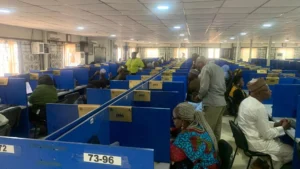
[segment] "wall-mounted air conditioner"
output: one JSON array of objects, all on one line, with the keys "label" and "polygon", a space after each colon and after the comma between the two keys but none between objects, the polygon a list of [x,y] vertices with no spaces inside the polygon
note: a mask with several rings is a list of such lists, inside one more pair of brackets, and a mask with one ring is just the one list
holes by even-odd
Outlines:
[{"label": "wall-mounted air conditioner", "polygon": [[60,34],[54,33],[49,33],[48,36],[48,40],[51,41],[60,41],[61,39],[62,38],[58,35]]},{"label": "wall-mounted air conditioner", "polygon": [[32,42],[31,44],[32,54],[44,54],[45,52],[45,51],[44,48],[45,50],[44,43],[38,42],[37,42]]}]

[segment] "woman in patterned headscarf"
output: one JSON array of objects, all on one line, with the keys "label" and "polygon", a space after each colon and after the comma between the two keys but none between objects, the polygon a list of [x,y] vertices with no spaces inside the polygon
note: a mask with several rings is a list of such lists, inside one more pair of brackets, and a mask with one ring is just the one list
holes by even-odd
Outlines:
[{"label": "woman in patterned headscarf", "polygon": [[173,113],[173,117],[174,123],[176,128],[181,128],[181,131],[175,139],[173,143],[171,143],[171,160],[172,162],[171,169],[219,169],[219,162],[217,158],[217,154],[218,148],[217,142],[212,130],[206,121],[203,113],[195,110],[195,108],[189,103],[185,102],[180,104],[174,109]]}]

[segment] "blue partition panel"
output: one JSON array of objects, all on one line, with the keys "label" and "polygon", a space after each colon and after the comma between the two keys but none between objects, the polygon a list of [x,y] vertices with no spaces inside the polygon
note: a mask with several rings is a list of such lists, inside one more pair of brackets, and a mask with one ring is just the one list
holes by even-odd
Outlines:
[{"label": "blue partition panel", "polygon": [[[100,71],[100,67],[93,67],[91,66],[89,70],[89,78],[93,76],[94,75],[96,71]],[[99,78],[99,77],[98,76],[98,78]]]},{"label": "blue partition panel", "polygon": [[272,116],[275,117],[291,117],[295,118],[297,114],[297,107],[298,99],[298,95],[300,95],[300,85],[284,85],[278,84],[280,85],[275,85],[275,87],[273,93],[273,111]]},{"label": "blue partition panel", "polygon": [[279,80],[279,84],[293,84],[297,81],[296,80],[295,78],[285,78],[281,77]]},{"label": "blue partition panel", "polygon": [[101,105],[107,102],[111,99],[111,90],[105,89],[87,89],[87,104],[99,104]]},{"label": "blue partition panel", "polygon": [[[127,75],[126,78],[126,80],[141,80],[142,76],[143,75]],[[158,76],[153,79],[154,80],[161,80],[161,76]]]},{"label": "blue partition panel", "polygon": [[75,68],[77,69],[73,69],[74,75],[74,77],[77,81],[79,86],[80,85],[87,85],[89,80],[89,70],[86,68]]},{"label": "blue partition panel", "polygon": [[111,81],[110,82],[110,88],[113,89],[129,89],[129,81],[125,80],[127,81],[121,80],[123,81],[119,80],[113,80]]},{"label": "blue partition panel", "polygon": [[54,76],[54,79],[57,89],[74,89],[75,87],[75,81],[74,77],[73,70],[61,70],[60,73],[60,75],[56,76]]},{"label": "blue partition panel", "polygon": [[296,127],[296,131],[295,136],[296,138],[300,138],[300,95],[298,95],[297,106],[297,111],[296,122],[297,120]]},{"label": "blue partition panel", "polygon": [[109,74],[111,71],[110,72],[110,68],[109,64],[101,64],[100,70],[103,69],[107,70],[106,71],[106,75],[104,76],[108,79],[109,78]]},{"label": "blue partition panel", "polygon": [[[86,144],[82,144],[59,142],[48,141],[38,140],[20,139],[16,138],[8,138],[0,137],[0,143],[6,145],[14,145],[14,153],[0,153],[1,164],[1,168],[12,169],[28,168],[29,169],[59,169],[57,168],[66,169],[118,169],[122,168],[133,169],[153,169],[154,165],[153,150],[145,149],[129,148],[113,146],[109,146]],[[98,163],[94,163],[93,159],[89,162],[90,158],[84,160],[84,153],[111,156],[117,157],[121,157],[121,165],[115,165],[103,164],[102,161]]]},{"label": "blue partition panel", "polygon": [[50,134],[56,131],[70,123],[79,118],[78,110],[78,106],[77,105],[61,104],[47,104],[46,107],[47,122],[48,134]]},{"label": "blue partition panel", "polygon": [[[270,96],[272,97],[267,100],[263,101],[263,104],[273,104],[273,96]],[[269,88],[273,93],[275,89],[275,85],[269,85]]]},{"label": "blue partition panel", "polygon": [[248,70],[243,70],[242,72],[244,83],[245,81],[244,89],[248,88],[246,86],[249,81],[251,81],[251,79],[250,75],[255,73],[258,71]]},{"label": "blue partition panel", "polygon": [[117,71],[119,67],[119,65],[115,63],[109,63],[110,70],[110,74],[111,73],[113,77],[116,76],[117,76]]},{"label": "blue partition panel", "polygon": [[146,108],[132,107],[132,122],[128,123],[129,122],[116,122],[110,121],[110,130],[111,142],[119,141],[121,146],[133,147],[146,148],[154,149],[154,160],[157,162],[163,162],[170,163],[170,123],[169,118],[171,115],[170,109],[152,108]]},{"label": "blue partition panel", "polygon": [[0,92],[1,104],[7,104],[18,105],[27,106],[27,99],[26,88],[25,79],[17,78],[9,78],[8,80],[8,84],[5,86],[1,86],[0,84]]},{"label": "blue partition panel", "polygon": [[105,108],[105,109],[101,111],[93,116],[89,118],[82,123],[72,129],[57,139],[57,141],[66,141],[84,143],[88,143],[92,136],[97,136],[99,140],[101,145],[107,145],[111,144],[110,139],[110,131],[109,112],[108,108]]},{"label": "blue partition panel", "polygon": [[185,93],[186,89],[184,83],[185,82],[163,82],[163,91],[178,91],[180,96],[180,99],[178,99],[182,102],[186,101],[185,100],[186,94],[186,91]]}]

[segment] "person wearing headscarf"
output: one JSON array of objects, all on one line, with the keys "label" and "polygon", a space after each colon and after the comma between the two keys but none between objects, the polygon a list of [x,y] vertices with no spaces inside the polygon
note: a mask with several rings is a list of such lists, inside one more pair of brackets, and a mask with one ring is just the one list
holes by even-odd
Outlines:
[{"label": "person wearing headscarf", "polygon": [[226,87],[225,82],[224,73],[222,68],[214,63],[208,62],[204,56],[197,57],[196,63],[197,69],[202,71],[199,76],[200,80],[199,84],[200,88],[199,92],[195,100],[202,100],[204,108],[205,116],[207,121],[210,125],[214,132],[218,141],[221,138],[222,122],[223,113],[225,112],[227,104],[225,98]]},{"label": "person wearing headscarf", "polygon": [[[106,71],[105,69],[101,69],[100,71],[95,72],[95,74],[91,77],[89,82],[87,88],[99,88],[101,89],[106,88],[110,85],[110,81],[106,78]],[[99,75],[99,79],[95,80],[94,79]]]},{"label": "person wearing headscarf", "polygon": [[[249,146],[249,150],[262,153],[269,154],[274,162],[274,168],[280,168],[284,164],[290,162],[293,158],[293,148],[290,146],[281,142],[278,137],[284,135],[286,130],[290,128],[290,124],[288,120],[284,119],[276,123],[269,121],[269,116],[265,106],[261,103],[265,100],[269,99],[271,96],[271,92],[266,82],[263,78],[258,79],[252,79],[247,85],[248,89],[250,93],[250,96],[241,102],[239,109],[238,115],[237,122],[239,126],[245,135]],[[252,167],[259,167],[263,164],[261,159],[257,159],[252,165]]]},{"label": "person wearing headscarf", "polygon": [[133,52],[132,55],[131,59],[129,59],[126,63],[127,68],[129,72],[133,75],[135,75],[139,70],[140,69],[145,67],[144,63],[143,62],[140,58],[137,58],[137,56],[138,52]]},{"label": "person wearing headscarf", "polygon": [[29,99],[29,104],[30,102],[33,106],[31,107],[35,107],[44,106],[48,103],[54,103],[58,101],[57,91],[54,85],[54,83],[52,79],[49,75],[42,75],[38,80],[38,84],[36,88],[30,96]]},{"label": "person wearing headscarf", "polygon": [[235,112],[237,112],[240,104],[246,97],[247,99],[247,95],[242,89],[244,85],[243,77],[241,76],[235,76],[233,79],[233,87],[232,87],[230,92],[229,95],[233,100],[234,108]]},{"label": "person wearing headscarf", "polygon": [[194,98],[198,93],[200,88],[200,79],[198,77],[200,73],[197,69],[191,69],[188,76],[188,101],[197,102]]},{"label": "person wearing headscarf", "polygon": [[212,130],[206,121],[202,112],[195,110],[194,106],[186,102],[178,104],[173,111],[173,118],[175,127],[180,129],[181,131],[177,136],[174,141],[171,145],[171,156],[170,154],[172,164],[171,169],[219,169],[218,152],[218,146],[217,141]]}]

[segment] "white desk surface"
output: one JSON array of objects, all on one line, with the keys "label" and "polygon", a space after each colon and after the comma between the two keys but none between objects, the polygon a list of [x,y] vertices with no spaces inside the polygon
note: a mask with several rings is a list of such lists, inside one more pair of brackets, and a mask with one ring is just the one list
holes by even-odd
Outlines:
[{"label": "white desk surface", "polygon": [[154,169],[169,169],[170,168],[170,164],[168,163],[156,163],[155,161],[154,165]]},{"label": "white desk surface", "polygon": [[[274,105],[270,104],[265,104],[265,106],[267,110],[269,117],[272,118],[273,121],[277,122],[281,120],[282,119],[284,119],[279,117],[274,117],[273,119],[272,114],[272,106]],[[290,128],[292,129],[286,130],[286,134],[294,140],[296,140],[296,142],[300,142],[300,138],[295,139],[295,132],[296,132],[294,128]],[[297,121],[296,120],[295,118],[286,118],[289,119]]]}]

